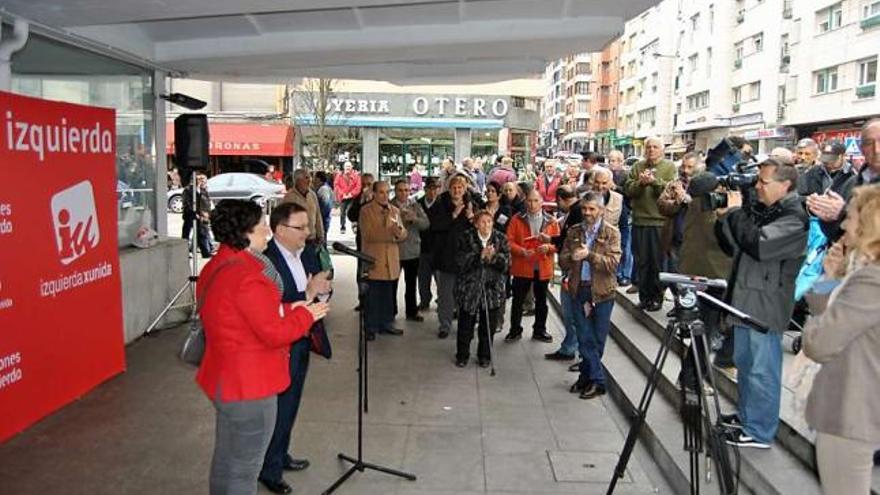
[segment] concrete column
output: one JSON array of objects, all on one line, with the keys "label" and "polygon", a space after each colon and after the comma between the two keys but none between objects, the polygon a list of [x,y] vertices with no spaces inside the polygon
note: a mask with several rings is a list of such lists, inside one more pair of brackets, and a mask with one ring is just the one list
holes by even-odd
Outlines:
[{"label": "concrete column", "polygon": [[456,164],[460,164],[464,158],[471,156],[471,130],[467,128],[456,128],[454,138],[454,159]]},{"label": "concrete column", "polygon": [[362,133],[362,172],[371,173],[378,179],[379,175],[379,129],[366,127],[361,129]]},{"label": "concrete column", "polygon": [[2,33],[0,33],[0,90],[7,91],[11,91],[11,59],[13,54],[23,48],[27,41],[29,34],[29,26],[28,22],[20,18],[16,18],[13,24],[13,32],[6,39],[2,39]]},{"label": "concrete column", "polygon": [[154,71],[153,80],[153,108],[154,112],[153,125],[153,152],[155,160],[155,206],[156,230],[162,240],[168,237],[167,216],[167,159],[165,150],[166,146],[166,105],[165,101],[159,98],[159,94],[163,93],[166,86],[166,74],[161,71]]}]

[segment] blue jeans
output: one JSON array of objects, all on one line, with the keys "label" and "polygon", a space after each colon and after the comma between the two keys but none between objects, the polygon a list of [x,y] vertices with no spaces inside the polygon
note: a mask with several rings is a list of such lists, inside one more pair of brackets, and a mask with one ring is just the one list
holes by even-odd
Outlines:
[{"label": "blue jeans", "polygon": [[619,222],[619,226],[621,241],[621,248],[622,254],[617,273],[618,279],[629,279],[634,281],[633,267],[634,263],[632,251],[631,223],[630,212],[629,208],[624,207]]},{"label": "blue jeans", "polygon": [[748,327],[736,325],[734,329],[734,360],[738,373],[738,410],[745,434],[763,443],[772,443],[779,423],[783,350],[782,352],[782,332],[773,331],[763,334]]},{"label": "blue jeans", "polygon": [[578,305],[576,296],[572,296],[567,290],[561,288],[560,293],[560,301],[565,332],[565,336],[559,348],[558,352],[569,356],[574,356],[578,349],[577,329],[574,315],[577,311],[583,309]]},{"label": "blue jeans", "polygon": [[588,301],[592,301],[591,287],[583,285],[578,290],[576,310],[573,312],[579,346],[579,351],[583,359],[581,363],[579,381],[583,383],[587,381],[606,389],[606,381],[601,362],[605,344],[610,328],[610,320],[615,300],[610,299],[594,305],[588,317],[582,306]]}]

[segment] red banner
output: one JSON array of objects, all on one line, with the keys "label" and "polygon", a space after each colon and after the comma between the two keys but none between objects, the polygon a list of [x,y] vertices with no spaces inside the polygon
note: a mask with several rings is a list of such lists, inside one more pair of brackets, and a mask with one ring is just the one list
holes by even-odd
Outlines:
[{"label": "red banner", "polygon": [[118,248],[115,161],[115,112],[111,110],[49,101],[0,92],[0,227],[0,442],[82,395],[105,380],[125,369]]}]

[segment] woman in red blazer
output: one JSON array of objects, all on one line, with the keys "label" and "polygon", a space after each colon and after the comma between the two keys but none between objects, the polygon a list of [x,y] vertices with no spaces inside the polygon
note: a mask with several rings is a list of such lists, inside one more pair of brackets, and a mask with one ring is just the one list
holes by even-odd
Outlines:
[{"label": "woman in red blazer", "polygon": [[326,303],[281,305],[281,291],[264,273],[264,265],[259,258],[271,234],[260,207],[250,201],[222,200],[211,214],[212,232],[221,245],[219,251],[201,271],[197,294],[203,304],[200,311],[206,338],[206,352],[195,379],[216,408],[216,431],[210,478],[210,494],[256,494],[258,474],[274,428],[276,411],[276,395],[291,384],[288,366],[290,344],[304,336],[315,321],[324,317],[328,309]]}]

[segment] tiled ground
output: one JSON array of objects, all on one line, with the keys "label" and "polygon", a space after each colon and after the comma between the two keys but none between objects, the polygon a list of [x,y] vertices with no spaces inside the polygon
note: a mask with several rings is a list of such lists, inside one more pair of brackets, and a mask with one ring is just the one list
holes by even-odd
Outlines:
[{"label": "tiled ground", "polygon": [[[576,375],[566,372],[565,365],[544,360],[542,355],[556,346],[525,340],[513,344],[497,343],[497,377],[473,365],[461,370],[452,365],[454,339],[440,340],[436,338],[436,314],[431,308],[424,323],[397,322],[406,331],[403,337],[383,336],[370,345],[369,391],[370,411],[366,418],[366,460],[415,473],[419,479],[413,483],[375,472],[358,473],[336,493],[365,494],[399,494],[604,493],[626,431],[609,398],[583,402],[567,392]],[[4,494],[27,495],[54,492],[69,494],[204,494],[213,440],[213,409],[193,383],[193,370],[178,362],[174,354],[183,332],[176,328],[144,339],[128,347],[128,371],[0,447],[0,492]],[[314,494],[329,486],[348,466],[335,459],[338,452],[356,453],[356,320],[352,261],[336,257],[338,275],[332,313],[328,318],[335,354],[331,362],[313,357],[301,412],[294,434],[295,455],[312,460],[309,470],[285,476],[295,487],[295,493]],[[667,493],[652,464],[637,456],[616,493]],[[559,325],[551,325],[551,332],[559,340]]]}]

